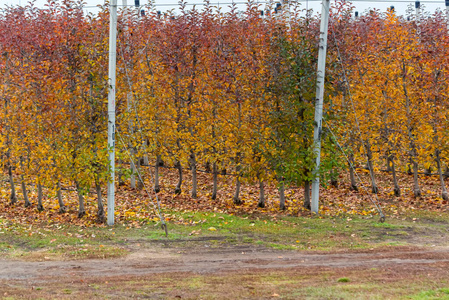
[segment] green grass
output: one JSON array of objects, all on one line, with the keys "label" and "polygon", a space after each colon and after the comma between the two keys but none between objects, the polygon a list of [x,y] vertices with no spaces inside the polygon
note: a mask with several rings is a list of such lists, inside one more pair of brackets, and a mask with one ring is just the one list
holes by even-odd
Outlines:
[{"label": "green grass", "polygon": [[[26,226],[18,224],[8,224],[7,226],[0,224],[0,228],[2,240],[0,244],[0,252],[5,252],[7,256],[11,257],[37,260],[44,259],[77,258],[101,258],[122,256],[128,252],[118,243],[109,243],[110,239],[104,235],[105,228],[82,228],[77,226],[65,225],[55,227],[49,226]],[[99,239],[96,234],[100,235]]]},{"label": "green grass", "polygon": [[440,213],[435,212],[419,210],[415,210],[407,213],[406,217],[409,221],[410,220],[416,219],[415,222],[421,222],[440,223],[444,223],[447,225],[449,222],[449,212],[438,212]]},{"label": "green grass", "polygon": [[377,247],[406,245],[410,237],[419,237],[425,240],[437,236],[447,235],[447,214],[437,213],[420,213],[418,218],[416,213],[397,219],[387,218],[386,223],[379,223],[377,218],[361,217],[321,217],[313,216],[308,218],[300,217],[237,216],[211,212],[180,212],[172,211],[167,213],[177,222],[168,222],[169,235],[167,238],[159,223],[150,222],[139,228],[130,228],[125,224],[117,224],[111,227],[86,228],[70,225],[27,226],[18,224],[11,224],[0,218],[0,252],[10,256],[25,257],[31,253],[40,252],[58,257],[78,258],[111,257],[121,256],[133,250],[136,244],[143,246],[156,245],[185,248],[209,244],[214,247],[232,244],[253,244],[283,250],[313,250],[328,251],[342,249],[361,249]]},{"label": "green grass", "polygon": [[391,299],[391,294],[389,298],[385,298],[385,296],[375,290],[382,287],[377,285],[369,284],[364,284],[362,285],[341,285],[337,286],[333,285],[329,286],[311,287],[307,287],[300,289],[296,289],[288,299],[350,299],[372,299],[376,300]]},{"label": "green grass", "polygon": [[[428,230],[427,225],[415,222],[410,218],[405,220],[395,219],[389,219],[384,223],[380,223],[374,218],[353,217],[349,218],[323,218],[313,217],[309,218],[291,217],[272,218],[268,217],[253,218],[245,216],[233,216],[219,213],[203,212],[196,213],[186,212],[171,212],[182,224],[169,224],[170,237],[168,239],[182,239],[186,241],[196,241],[202,237],[215,236],[226,237],[226,242],[245,243],[253,243],[278,249],[321,250],[352,249],[360,249],[386,245],[390,246],[406,244],[409,235],[420,234],[423,225]],[[431,227],[432,233],[439,234],[444,231],[444,223]],[[164,236],[151,234],[153,238],[166,240]],[[193,234],[189,237],[190,233],[199,233],[199,235]],[[217,229],[210,232],[210,228]]]},{"label": "green grass", "polygon": [[[177,216],[184,220],[188,220],[190,225],[171,225],[171,231],[182,235],[188,232],[201,230],[203,236],[212,234],[239,237],[242,242],[252,242],[279,249],[325,250],[348,249],[361,249],[378,245],[401,245],[405,244],[410,235],[419,234],[422,230],[422,226],[436,234],[444,233],[444,223],[430,226],[414,221],[410,218],[405,220],[399,219],[389,219],[384,223],[380,223],[374,218],[351,217],[351,219],[345,218],[327,218],[321,219],[316,217],[306,218],[288,217],[276,218],[262,217],[254,219],[246,217],[238,217],[215,213],[199,213],[195,214],[185,213],[178,213]],[[207,230],[211,227],[218,229],[212,233]]]},{"label": "green grass", "polygon": [[449,299],[449,288],[440,288],[442,289],[433,290],[429,290],[420,292],[410,297],[410,299],[417,300],[422,300],[445,299]]}]

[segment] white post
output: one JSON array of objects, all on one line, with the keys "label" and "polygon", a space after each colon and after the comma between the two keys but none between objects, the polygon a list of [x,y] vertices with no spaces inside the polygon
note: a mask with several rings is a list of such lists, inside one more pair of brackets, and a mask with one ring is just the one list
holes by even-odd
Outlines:
[{"label": "white post", "polygon": [[122,10],[127,10],[127,0],[122,0]]},{"label": "white post", "polygon": [[319,188],[320,184],[319,175],[320,164],[321,144],[322,123],[323,103],[324,92],[325,70],[326,61],[327,41],[328,32],[329,12],[330,0],[324,0],[322,3],[322,9],[320,31],[319,51],[318,56],[317,79],[315,107],[314,132],[314,151],[316,155],[316,161],[314,173],[315,173],[315,178],[312,183],[312,190],[311,209],[313,213],[318,213],[319,207]]},{"label": "white post", "polygon": [[416,20],[419,21],[420,17],[421,6],[420,5],[420,1],[415,1],[416,16]]},{"label": "white post", "polygon": [[115,201],[115,187],[114,183],[115,177],[115,113],[116,71],[116,47],[117,25],[117,0],[111,0],[110,11],[110,24],[109,47],[109,75],[108,110],[108,140],[109,160],[110,176],[107,187],[107,201],[108,205],[107,216],[107,225],[114,225]]},{"label": "white post", "polygon": [[446,11],[446,15],[448,22],[449,20],[449,0],[445,0]]}]

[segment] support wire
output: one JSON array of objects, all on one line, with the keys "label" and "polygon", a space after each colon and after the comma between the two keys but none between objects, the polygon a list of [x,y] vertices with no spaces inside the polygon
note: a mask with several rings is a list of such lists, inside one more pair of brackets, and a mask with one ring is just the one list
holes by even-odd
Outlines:
[{"label": "support wire", "polygon": [[[137,173],[138,177],[144,188],[148,196],[154,205],[154,202],[144,182],[140,172],[136,166],[134,162],[133,158],[128,149],[124,143],[123,139],[120,133],[120,138],[124,148],[126,149],[127,156],[130,158],[131,167],[135,169]],[[168,237],[168,230],[167,225],[163,216],[161,210],[160,200],[157,193],[155,193],[155,198],[156,200],[158,213],[161,221],[161,226],[164,231]],[[134,97],[133,88],[131,82],[130,76],[128,72],[128,65],[126,62],[123,51],[121,51],[121,55],[125,65],[126,81],[130,90],[128,91],[132,93],[132,100]],[[142,143],[144,139],[142,132],[142,125],[138,113],[137,107],[135,101],[132,101],[131,105],[134,111],[136,119],[138,123],[138,127]],[[154,187],[155,184],[155,180],[150,166],[149,171],[150,177]],[[146,155],[148,155],[145,148],[144,150]]]},{"label": "support wire", "polygon": [[370,200],[373,204],[377,210],[380,216],[380,221],[382,224],[385,220],[385,216],[376,195],[376,201],[373,200],[370,193],[368,188],[364,185],[362,180],[358,173],[357,172],[355,167],[350,160],[348,156],[341,145],[340,144],[330,125],[324,117],[323,119],[327,126],[327,128],[331,134],[334,139],[335,144],[336,144],[346,159],[351,169],[352,169],[359,180],[360,184],[362,187],[367,193]]},{"label": "support wire", "polygon": [[[362,138],[362,134],[358,117],[356,112],[354,103],[351,91],[347,77],[347,73],[343,63],[343,59],[339,48],[339,44],[335,34],[334,26],[331,18],[330,21],[330,27],[332,34],[333,39],[336,46],[337,53],[341,68],[343,73],[345,86],[346,87],[354,114],[356,126],[359,134],[360,140],[365,147],[361,147],[367,152],[366,146]],[[385,217],[379,203],[380,203],[377,193],[374,192],[377,204],[373,200],[370,195],[370,200],[374,203],[380,215],[380,222],[385,222]],[[366,189],[361,180],[354,167],[347,156],[343,149],[340,145],[336,139],[336,137],[330,128],[329,129],[335,140],[338,146],[341,150],[347,159],[351,167],[359,179],[361,184],[364,189]],[[372,185],[374,183],[374,179],[371,165],[368,161],[368,166],[370,173],[370,177]],[[368,157],[368,153],[364,153]],[[326,120],[323,118],[327,124]]]},{"label": "support wire", "polygon": [[151,202],[157,211],[160,219],[161,221],[161,226],[164,230],[166,234],[167,237],[168,235],[168,231],[164,216],[162,215],[160,201],[156,193],[156,204],[155,204],[153,199],[146,186],[139,170],[135,165],[134,160],[127,147],[126,146],[125,142],[119,129],[117,127],[117,133],[119,133],[119,138],[131,163],[131,166],[135,168],[139,179],[143,186],[145,191]]}]

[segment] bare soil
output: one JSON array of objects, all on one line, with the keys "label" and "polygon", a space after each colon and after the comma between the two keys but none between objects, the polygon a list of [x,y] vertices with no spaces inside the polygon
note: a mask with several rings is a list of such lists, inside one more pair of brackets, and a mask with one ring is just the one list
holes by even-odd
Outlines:
[{"label": "bare soil", "polygon": [[[351,280],[361,283],[401,282],[405,285],[416,282],[417,278],[432,278],[431,282],[443,283],[449,276],[449,247],[393,247],[359,251],[318,252],[281,251],[253,245],[232,245],[213,248],[205,244],[197,248],[166,248],[156,245],[137,250],[123,258],[68,261],[39,261],[35,262],[0,259],[0,297],[7,299],[32,299],[43,298],[47,299],[122,298],[185,298],[189,299],[206,298],[217,299],[244,298],[253,299],[277,297],[294,299],[300,296],[291,287],[306,284],[311,287],[320,283],[320,288],[327,285],[336,285],[339,276],[351,276]],[[401,294],[400,290],[394,295],[392,299]],[[268,274],[273,275],[261,282]]]}]

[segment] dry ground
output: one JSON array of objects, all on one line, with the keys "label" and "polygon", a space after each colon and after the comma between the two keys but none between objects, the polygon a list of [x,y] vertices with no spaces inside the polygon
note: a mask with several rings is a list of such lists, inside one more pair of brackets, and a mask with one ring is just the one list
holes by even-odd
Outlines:
[{"label": "dry ground", "polygon": [[274,298],[297,299],[301,298],[318,299],[397,299],[425,292],[448,298],[449,260],[449,248],[445,246],[426,247],[390,247],[353,251],[321,252],[280,251],[255,245],[230,245],[212,248],[205,240],[198,247],[173,247],[169,245],[143,245],[125,257],[113,259],[58,261],[24,261],[0,259],[0,296],[4,299],[123,299],[127,298],[150,299],[263,299]]}]

